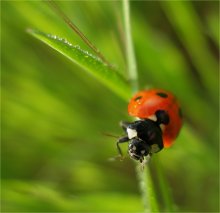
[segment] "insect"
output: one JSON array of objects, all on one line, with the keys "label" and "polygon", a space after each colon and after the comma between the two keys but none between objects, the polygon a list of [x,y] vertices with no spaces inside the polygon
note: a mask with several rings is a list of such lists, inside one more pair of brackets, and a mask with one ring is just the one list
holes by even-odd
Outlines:
[{"label": "insect", "polygon": [[146,90],[140,91],[132,97],[128,105],[128,112],[130,116],[137,117],[138,120],[131,122],[121,122],[120,124],[126,134],[117,141],[117,147],[120,155],[122,156],[122,152],[119,143],[129,142],[128,147],[128,152],[131,158],[142,162],[153,154],[158,152],[167,147],[171,146],[178,135],[182,125],[182,114],[181,109],[177,100],[175,96],[170,92],[159,89],[152,89],[150,90]]}]

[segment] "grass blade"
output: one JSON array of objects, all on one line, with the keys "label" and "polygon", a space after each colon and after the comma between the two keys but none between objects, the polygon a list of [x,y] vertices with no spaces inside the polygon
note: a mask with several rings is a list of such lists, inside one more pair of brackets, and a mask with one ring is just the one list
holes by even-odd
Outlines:
[{"label": "grass blade", "polygon": [[137,165],[136,169],[138,177],[140,190],[141,190],[142,198],[144,205],[144,212],[147,213],[155,212],[159,212],[159,209],[157,201],[155,194],[153,185],[149,168],[147,164],[143,171],[143,169],[142,166],[138,165]]},{"label": "grass blade", "polygon": [[126,49],[126,53],[128,72],[130,81],[132,89],[133,92],[137,92],[138,88],[138,77],[136,61],[135,56],[132,39],[130,21],[130,13],[128,0],[123,0],[123,11],[125,30]]},{"label": "grass blade", "polygon": [[220,47],[219,32],[219,14],[215,15],[217,14],[211,13],[207,18],[207,23],[210,33],[209,31],[209,35],[215,43],[216,45],[216,46]]},{"label": "grass blade", "polygon": [[216,102],[218,90],[218,64],[212,55],[209,48],[208,44],[203,35],[203,31],[201,23],[198,16],[195,11],[193,6],[191,2],[187,1],[181,1],[175,2],[171,1],[161,2],[165,12],[171,23],[174,27],[175,30],[178,34],[183,44],[187,50],[189,55],[190,55],[193,62],[199,73],[204,85],[209,92],[210,96],[213,98],[214,102]]},{"label": "grass blade", "polygon": [[[123,0],[123,12],[125,29],[126,45],[126,53],[128,69],[128,74],[130,78],[132,90],[132,92],[137,92],[138,88],[138,76],[136,62],[135,56],[132,39],[130,22],[130,18],[129,1],[127,0]],[[159,209],[156,197],[154,191],[154,189],[149,168],[146,167],[144,171],[140,166],[139,161],[136,166],[136,171],[139,183],[139,187],[141,192],[142,199],[144,206],[144,212],[150,212],[148,213],[155,212],[159,212]]]},{"label": "grass blade", "polygon": [[129,85],[123,76],[122,76],[114,69],[110,67],[105,64],[97,57],[83,50],[78,46],[74,46],[64,39],[58,37],[53,35],[48,34],[35,30],[28,30],[29,33],[35,37],[48,45],[59,52],[72,61],[87,71],[99,80],[105,85],[125,100],[127,101],[130,98],[131,92]]}]

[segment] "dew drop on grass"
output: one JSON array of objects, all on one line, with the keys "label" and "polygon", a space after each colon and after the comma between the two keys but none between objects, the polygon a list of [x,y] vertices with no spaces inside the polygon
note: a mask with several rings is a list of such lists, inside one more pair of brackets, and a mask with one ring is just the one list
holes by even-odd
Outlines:
[{"label": "dew drop on grass", "polygon": [[72,46],[77,49],[80,49],[80,47],[81,46],[77,45]]},{"label": "dew drop on grass", "polygon": [[56,40],[57,40],[65,44],[66,44],[71,47],[73,46],[68,40],[60,37],[56,35],[47,34],[48,37],[53,39]]},{"label": "dew drop on grass", "polygon": [[106,64],[102,62],[102,61],[99,57],[95,56],[87,51],[81,49],[79,45],[73,45],[65,39],[63,38],[58,37],[60,36],[55,35],[47,34],[48,37],[55,40],[59,41],[71,47],[81,51],[85,56],[83,57],[87,58],[91,57],[92,58],[96,61],[102,63],[106,66],[107,66]]}]

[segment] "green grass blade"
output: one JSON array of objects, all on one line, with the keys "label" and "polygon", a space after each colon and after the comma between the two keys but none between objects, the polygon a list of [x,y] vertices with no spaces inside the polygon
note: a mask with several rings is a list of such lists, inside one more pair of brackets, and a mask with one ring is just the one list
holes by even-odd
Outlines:
[{"label": "green grass blade", "polygon": [[[126,55],[128,71],[128,75],[130,79],[131,82],[132,92],[137,92],[139,86],[138,83],[138,75],[136,61],[135,54],[133,46],[131,30],[130,17],[130,10],[129,1],[127,0],[123,0],[123,7],[124,25],[125,37]],[[157,200],[155,196],[153,184],[151,179],[151,175],[149,170],[147,167],[145,171],[144,170],[140,168],[140,165],[138,161],[136,168],[137,167],[136,171],[139,183],[142,199],[144,206],[144,212],[150,212],[148,213],[159,211],[158,209],[158,205]]]},{"label": "green grass blade", "polygon": [[48,34],[35,30],[28,30],[29,33],[35,37],[48,45],[59,52],[72,61],[87,71],[99,80],[105,85],[125,100],[127,101],[130,98],[131,92],[128,82],[114,69],[110,67],[105,65],[99,58],[91,54],[86,51],[82,50],[79,46],[75,46],[66,41],[66,40],[53,35]]},{"label": "green grass blade", "polygon": [[128,0],[123,0],[123,10],[125,34],[126,53],[126,58],[128,70],[129,77],[131,84],[133,93],[138,91],[138,77],[136,61],[135,56],[133,45],[132,37],[131,33],[130,16],[130,9]]},{"label": "green grass blade", "polygon": [[142,195],[142,199],[144,204],[144,212],[147,213],[155,212],[159,212],[159,208],[155,194],[150,172],[150,171],[147,164],[144,169],[143,169],[141,165],[140,164],[136,166],[136,168],[138,176],[139,184]]},{"label": "green grass blade", "polygon": [[215,13],[211,13],[207,18],[207,25],[209,29],[209,35],[214,42],[215,42],[216,46],[220,47],[219,32],[219,14],[216,15]]},{"label": "green grass blade", "polygon": [[218,94],[218,63],[212,55],[209,48],[208,44],[203,35],[203,31],[201,23],[197,14],[191,2],[189,1],[180,1],[176,2],[170,1],[162,2],[163,8],[166,14],[182,42],[184,46],[187,50],[193,61],[195,66],[199,73],[204,85],[209,92],[211,97],[213,97],[214,103],[217,98]]}]

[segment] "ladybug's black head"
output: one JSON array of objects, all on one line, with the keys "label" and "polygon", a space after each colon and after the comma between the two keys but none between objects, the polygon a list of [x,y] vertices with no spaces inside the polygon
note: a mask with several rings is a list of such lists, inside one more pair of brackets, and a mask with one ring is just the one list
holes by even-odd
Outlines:
[{"label": "ladybug's black head", "polygon": [[141,163],[144,159],[144,157],[148,155],[150,151],[150,146],[146,143],[140,139],[138,138],[134,138],[130,141],[129,145],[128,152],[131,158],[136,159],[134,160],[139,160]]}]

